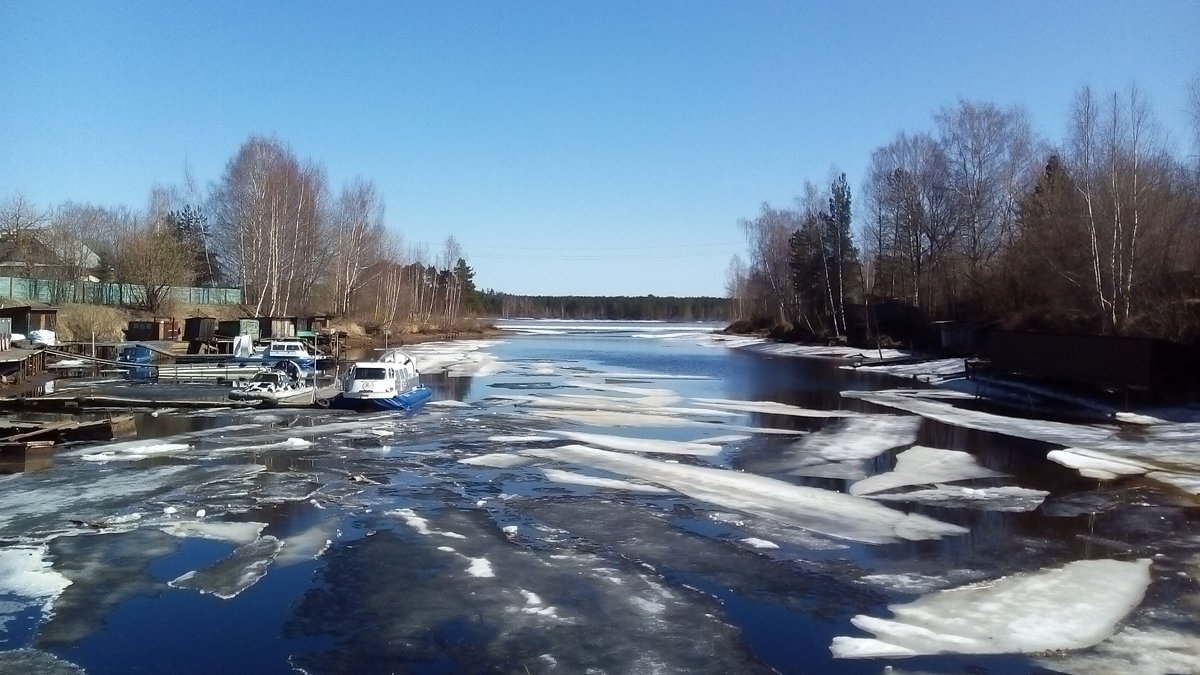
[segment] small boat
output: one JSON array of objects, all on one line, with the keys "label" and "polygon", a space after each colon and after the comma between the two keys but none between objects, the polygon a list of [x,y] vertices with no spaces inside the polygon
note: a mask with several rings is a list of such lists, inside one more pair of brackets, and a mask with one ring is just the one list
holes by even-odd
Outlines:
[{"label": "small boat", "polygon": [[409,355],[397,350],[393,350],[380,357],[378,361],[359,361],[354,363],[343,378],[342,391],[329,402],[332,408],[414,412],[432,396],[432,389],[419,383],[419,374],[415,364]]},{"label": "small boat", "polygon": [[236,400],[255,400],[273,403],[313,393],[316,388],[303,378],[300,367],[293,363],[285,361],[268,370],[261,370],[242,386],[236,386],[229,394],[230,398]]},{"label": "small boat", "polygon": [[301,340],[291,339],[270,341],[265,348],[258,350],[253,349],[251,339],[247,336],[239,336],[235,338],[234,349],[234,361],[243,364],[259,363],[269,367],[281,362],[293,362],[306,374],[311,374],[315,372],[317,366],[318,356],[312,352],[307,344]]}]

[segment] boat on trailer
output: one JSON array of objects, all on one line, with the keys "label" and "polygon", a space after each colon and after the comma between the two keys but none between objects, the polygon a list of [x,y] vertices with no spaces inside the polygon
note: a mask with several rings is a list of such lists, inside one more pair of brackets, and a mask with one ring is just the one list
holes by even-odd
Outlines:
[{"label": "boat on trailer", "polygon": [[330,407],[344,409],[375,410],[413,412],[432,397],[432,390],[427,386],[421,384],[415,363],[409,355],[398,350],[391,350],[375,361],[359,361],[354,363],[343,377],[341,392],[330,401]]}]

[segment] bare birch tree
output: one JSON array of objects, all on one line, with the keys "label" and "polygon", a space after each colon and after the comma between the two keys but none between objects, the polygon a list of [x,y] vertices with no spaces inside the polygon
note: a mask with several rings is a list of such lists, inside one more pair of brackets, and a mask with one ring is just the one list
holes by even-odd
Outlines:
[{"label": "bare birch tree", "polygon": [[325,262],[325,232],[328,206],[325,174],[320,166],[311,162],[302,165],[288,149],[273,139],[251,137],[228,164],[210,199],[214,238],[218,244],[228,277],[240,284],[245,302],[253,306],[256,315],[277,315],[296,312],[308,307]]},{"label": "bare birch tree", "polygon": [[377,263],[385,259],[382,255],[385,236],[383,221],[384,206],[372,182],[359,178],[343,188],[335,206],[331,221],[331,266],[333,293],[333,310],[341,315],[351,312],[356,294],[371,280],[372,275],[380,271]]}]

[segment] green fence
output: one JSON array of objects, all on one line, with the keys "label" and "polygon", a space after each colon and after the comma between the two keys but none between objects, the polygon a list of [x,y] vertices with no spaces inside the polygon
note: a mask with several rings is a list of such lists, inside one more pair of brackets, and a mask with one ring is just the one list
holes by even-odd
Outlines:
[{"label": "green fence", "polygon": [[[76,303],[111,305],[137,305],[144,302],[144,290],[139,286],[124,284],[82,281],[64,281],[0,276],[0,294],[16,300],[26,299],[49,304]],[[175,287],[170,290],[172,298],[186,303],[211,305],[240,304],[242,300],[241,289],[232,288]]]}]

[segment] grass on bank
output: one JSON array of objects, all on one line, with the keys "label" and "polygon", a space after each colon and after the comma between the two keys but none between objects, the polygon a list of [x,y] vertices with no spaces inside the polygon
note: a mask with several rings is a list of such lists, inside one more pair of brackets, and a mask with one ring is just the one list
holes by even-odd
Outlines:
[{"label": "grass on bank", "polygon": [[[490,319],[462,318],[448,322],[426,323],[381,324],[377,322],[356,321],[349,317],[339,317],[330,321],[333,329],[343,331],[353,339],[365,342],[382,342],[386,339],[393,344],[407,343],[449,337],[479,337],[498,333]],[[61,342],[122,342],[125,338],[124,331],[131,320],[148,320],[156,317],[142,311],[103,305],[66,303],[58,307],[57,336]],[[214,317],[220,320],[232,320],[252,314],[245,307],[226,305],[190,305],[180,303],[173,307],[171,313],[157,315],[174,317],[181,327],[187,317]]]}]

